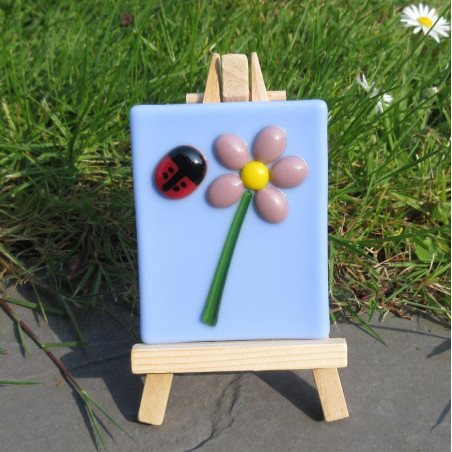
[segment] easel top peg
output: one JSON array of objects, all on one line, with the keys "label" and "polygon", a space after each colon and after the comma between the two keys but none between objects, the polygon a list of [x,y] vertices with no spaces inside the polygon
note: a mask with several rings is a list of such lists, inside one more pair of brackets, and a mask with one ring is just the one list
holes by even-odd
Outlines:
[{"label": "easel top peg", "polygon": [[229,54],[223,56],[221,61],[222,79],[222,98],[223,102],[247,102],[249,99],[249,93],[248,60],[246,55],[238,54]]},{"label": "easel top peg", "polygon": [[240,54],[229,54],[221,56],[216,53],[213,54],[208,74],[205,91],[204,93],[190,93],[186,95],[186,104],[200,103],[236,102],[257,101],[286,101],[286,91],[282,90],[278,91],[267,91],[265,85],[257,53],[253,52],[251,55],[251,91],[249,87],[249,78],[248,59],[246,55]]}]

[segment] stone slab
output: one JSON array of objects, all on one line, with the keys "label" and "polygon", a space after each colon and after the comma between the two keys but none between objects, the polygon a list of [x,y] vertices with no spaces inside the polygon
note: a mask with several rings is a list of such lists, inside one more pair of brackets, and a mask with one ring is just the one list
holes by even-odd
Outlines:
[{"label": "stone slab", "polygon": [[[350,414],[350,418],[330,423],[324,422],[311,371],[291,371],[191,374],[175,375],[164,423],[161,427],[140,424],[136,421],[144,378],[131,373],[129,352],[135,340],[102,312],[96,312],[81,322],[91,345],[85,349],[54,349],[85,390],[105,408],[136,439],[135,444],[100,414],[100,419],[105,427],[108,450],[173,452],[198,450],[207,451],[298,451],[303,450],[368,451],[450,451],[450,328],[419,317],[411,321],[389,316],[382,322],[372,321],[373,327],[385,339],[387,346],[383,345],[353,322],[332,326],[332,337],[345,337],[348,344],[349,366],[339,371]],[[24,355],[17,341],[17,332],[10,318],[0,309],[0,345],[8,352],[0,357],[0,379],[16,379],[42,382],[37,386],[4,386],[0,388],[0,438],[2,451],[88,451],[102,448],[95,436],[78,396],[43,352],[27,339],[29,351]],[[74,340],[75,336],[66,319],[52,319],[50,326],[28,309],[13,307],[44,341]],[[138,330],[138,320],[131,317],[128,310],[113,303],[105,303],[106,307],[132,329]]]}]

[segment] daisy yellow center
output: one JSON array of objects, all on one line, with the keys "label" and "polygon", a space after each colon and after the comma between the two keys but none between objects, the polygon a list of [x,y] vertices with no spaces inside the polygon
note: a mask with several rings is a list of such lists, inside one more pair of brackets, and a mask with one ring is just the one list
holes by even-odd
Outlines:
[{"label": "daisy yellow center", "polygon": [[241,171],[241,178],[244,185],[248,188],[255,190],[259,190],[265,187],[269,180],[269,171],[266,166],[262,163],[257,161],[251,161],[244,166]]},{"label": "daisy yellow center", "polygon": [[428,17],[424,16],[422,16],[417,19],[417,20],[420,25],[430,28],[434,24],[433,20]]}]

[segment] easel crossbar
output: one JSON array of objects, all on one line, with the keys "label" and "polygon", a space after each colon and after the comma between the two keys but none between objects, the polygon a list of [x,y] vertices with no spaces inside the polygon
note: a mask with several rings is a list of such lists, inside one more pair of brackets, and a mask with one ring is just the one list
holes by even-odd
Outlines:
[{"label": "easel crossbar", "polygon": [[185,343],[154,345],[137,344],[132,347],[132,372],[136,374],[163,373],[182,373],[276,370],[336,368],[342,368],[347,366],[347,345],[345,339],[341,338],[319,340],[274,340]]}]

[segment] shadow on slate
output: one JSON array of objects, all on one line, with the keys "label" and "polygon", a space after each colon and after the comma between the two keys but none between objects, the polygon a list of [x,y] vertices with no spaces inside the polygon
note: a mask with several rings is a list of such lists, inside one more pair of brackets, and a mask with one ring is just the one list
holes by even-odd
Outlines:
[{"label": "shadow on slate", "polygon": [[[87,342],[87,346],[67,347],[67,353],[63,355],[58,354],[58,358],[75,378],[84,389],[85,385],[83,379],[90,378],[103,380],[119,411],[126,420],[136,422],[143,386],[141,376],[132,374],[130,362],[130,350],[137,341],[126,329],[118,325],[105,311],[108,311],[128,327],[135,332],[139,329],[139,316],[131,316],[130,310],[120,304],[108,299],[101,299],[96,310],[92,311],[74,312],[82,332]],[[61,342],[77,341],[77,333],[70,319],[61,316],[49,314],[48,319],[48,326]],[[73,396],[82,415],[88,430],[94,443],[97,439],[89,418],[84,404],[77,392],[73,388]],[[111,424],[101,415],[96,417],[105,432],[111,437]],[[34,293],[23,286],[19,292],[26,300],[37,301]],[[38,312],[32,312],[37,325],[45,324]],[[88,391],[91,397],[103,407],[103,402],[95,392]],[[52,301],[42,296],[43,302],[52,307]],[[16,336],[19,344],[20,340],[16,327]],[[67,382],[71,388],[71,383]]]},{"label": "shadow on slate", "polygon": [[[443,336],[422,331],[414,331],[411,329],[407,329],[395,327],[390,327],[379,324],[371,324],[372,329],[377,330],[392,332],[397,332],[423,336],[435,338],[439,338],[444,339]],[[355,322],[351,320],[352,321],[342,322],[345,324],[350,325],[356,328],[374,339],[376,339],[373,335],[360,324]],[[450,325],[438,321],[436,322],[431,322],[450,330]],[[450,348],[450,339],[446,339],[449,343],[448,347],[444,343],[442,351],[445,351]],[[430,321],[430,319],[427,320]]]},{"label": "shadow on slate", "polygon": [[434,348],[431,353],[428,354],[426,358],[429,359],[440,354],[445,352],[451,349],[451,342],[450,338],[446,338],[443,342]]},{"label": "shadow on slate", "polygon": [[[124,419],[130,422],[137,422],[137,416],[139,409],[143,387],[142,377],[138,375],[132,375],[130,368],[130,355],[122,356],[100,362],[93,363],[70,369],[71,372],[83,387],[83,379],[87,378],[102,379],[108,391],[117,407]],[[90,394],[102,407],[102,401],[92,392]]]},{"label": "shadow on slate", "polygon": [[324,419],[320,401],[317,390],[310,384],[291,371],[263,371],[261,372],[255,372],[257,376],[271,387],[278,392],[296,407],[313,420],[318,422]]}]

